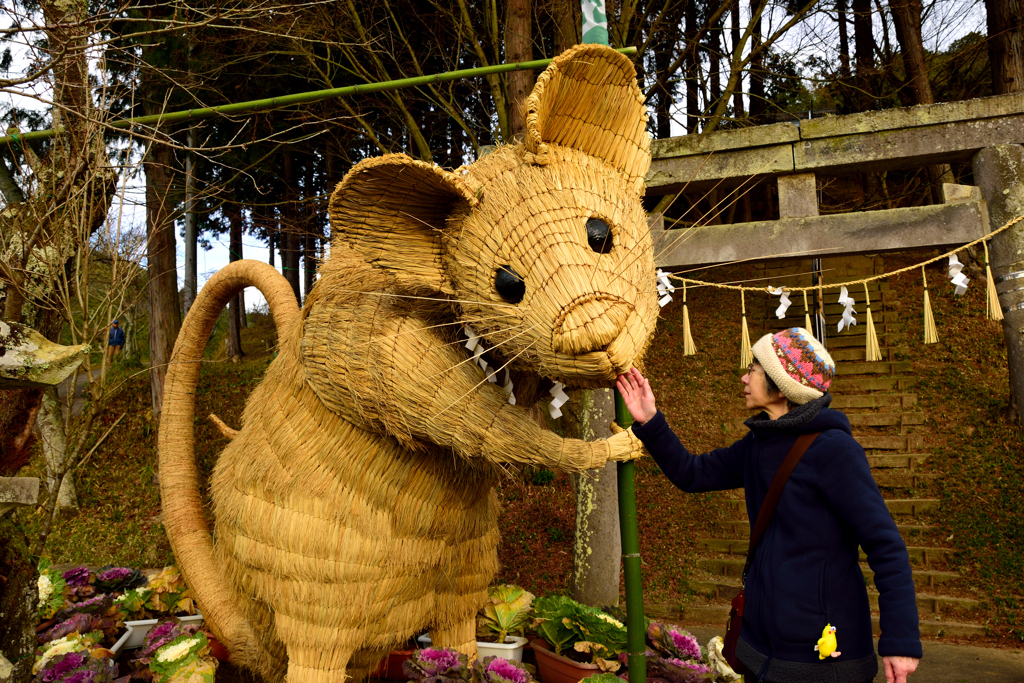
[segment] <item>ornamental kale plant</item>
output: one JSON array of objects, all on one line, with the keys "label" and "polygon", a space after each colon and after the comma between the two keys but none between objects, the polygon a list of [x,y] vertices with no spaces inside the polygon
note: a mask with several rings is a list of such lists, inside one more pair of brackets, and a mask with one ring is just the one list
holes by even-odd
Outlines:
[{"label": "ornamental kale plant", "polygon": [[199,630],[199,626],[195,624],[185,624],[172,617],[163,619],[153,626],[146,635],[145,641],[140,653],[140,657],[147,657],[154,654],[158,650],[168,644],[183,637],[193,637]]},{"label": "ornamental kale plant", "polygon": [[528,670],[519,662],[494,656],[489,656],[474,662],[473,669],[477,683],[531,683],[534,679]]},{"label": "ornamental kale plant", "polygon": [[488,601],[477,616],[477,639],[492,639],[498,643],[504,643],[508,635],[520,635],[528,621],[532,602],[535,596],[531,593],[517,586],[505,584],[489,588]]},{"label": "ornamental kale plant", "polygon": [[138,569],[123,567],[106,566],[97,572],[94,583],[97,589],[106,592],[112,592],[123,591],[147,584],[147,580]]},{"label": "ornamental kale plant", "polygon": [[685,660],[699,660],[703,658],[703,654],[696,637],[683,629],[670,624],[662,624],[655,622],[651,622],[648,628],[647,635],[651,646],[660,653],[667,657]]},{"label": "ornamental kale plant", "polygon": [[194,683],[214,683],[217,662],[210,654],[209,643],[204,632],[200,631],[193,634],[183,634],[159,647],[148,664],[153,674],[153,683],[167,683],[178,680]]},{"label": "ornamental kale plant", "polygon": [[117,665],[113,659],[102,655],[100,650],[93,653],[85,651],[76,651],[53,657],[35,676],[34,683],[111,683],[118,675]]},{"label": "ornamental kale plant", "polygon": [[471,683],[473,679],[473,674],[468,662],[468,656],[453,649],[428,647],[414,651],[410,658],[403,663],[403,671],[409,679],[418,683]]},{"label": "ornamental kale plant", "polygon": [[41,619],[45,620],[51,618],[64,606],[66,582],[61,573],[51,569],[49,560],[43,558],[39,564],[40,575],[37,583],[39,598],[38,613]]},{"label": "ornamental kale plant", "polygon": [[66,571],[62,574],[67,586],[75,587],[87,585],[89,583],[90,575],[88,568],[84,567],[78,567]]},{"label": "ornamental kale plant", "polygon": [[601,659],[610,666],[616,657],[627,648],[626,628],[623,623],[603,611],[577,602],[565,596],[548,596],[536,599],[534,606],[535,619],[533,626],[542,637],[553,646],[558,654],[569,647],[580,652],[589,652],[597,664]]}]

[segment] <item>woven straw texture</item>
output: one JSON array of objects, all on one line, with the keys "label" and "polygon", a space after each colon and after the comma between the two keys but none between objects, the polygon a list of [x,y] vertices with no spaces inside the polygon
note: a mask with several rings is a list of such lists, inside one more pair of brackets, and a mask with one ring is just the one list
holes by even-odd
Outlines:
[{"label": "woven straw texture", "polygon": [[[544,146],[544,159],[525,145],[501,148],[469,167],[450,172],[397,154],[365,161],[353,168],[330,199],[333,247],[300,314],[285,280],[262,265],[239,260],[204,286],[183,327],[169,373],[160,451],[166,525],[178,560],[210,624],[238,662],[270,681],[340,681],[364,676],[388,651],[426,627],[435,642],[475,655],[475,615],[497,570],[498,506],[494,485],[502,470],[519,463],[579,471],[638,456],[640,445],[629,429],[597,443],[566,439],[538,426],[528,409],[557,381],[569,386],[605,386],[641,358],[654,330],[658,309],[651,242],[637,184],[649,164],[642,103],[629,60],[606,48],[584,45],[558,57],[538,82],[533,98],[546,113],[532,128]],[[192,444],[192,401],[203,345],[223,304],[244,285],[258,286],[269,299],[280,333],[280,352],[247,403],[240,428],[216,464],[212,482],[216,545],[203,522]],[[496,287],[496,273],[505,268],[520,278],[521,294],[514,303]],[[483,364],[465,348],[467,326],[482,339],[487,367],[502,381],[489,382]],[[607,107],[632,121],[620,131],[587,117]],[[607,227],[608,239],[595,248],[586,226],[595,218]],[[632,74],[625,85],[608,75],[609,64]],[[557,102],[546,101],[554,83],[562,83]],[[571,83],[591,83],[573,98]],[[544,121],[561,122],[549,136]],[[588,131],[586,153],[577,129]]]}]

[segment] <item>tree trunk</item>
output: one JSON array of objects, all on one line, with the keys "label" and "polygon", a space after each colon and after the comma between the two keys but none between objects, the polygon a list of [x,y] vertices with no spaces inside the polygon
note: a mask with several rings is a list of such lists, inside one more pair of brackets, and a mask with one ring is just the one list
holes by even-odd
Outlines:
[{"label": "tree trunk", "polygon": [[281,246],[280,250],[282,270],[285,278],[291,286],[300,307],[302,302],[300,284],[298,222],[297,215],[298,193],[294,171],[293,156],[290,150],[284,150],[283,155],[285,194],[282,208],[283,218],[280,239]]},{"label": "tree trunk", "polygon": [[709,61],[708,74],[709,93],[710,98],[705,107],[710,113],[721,97],[722,86],[721,81],[721,59],[722,55],[721,42],[722,25],[720,20],[709,28],[708,35],[708,46],[706,53]]},{"label": "tree trunk", "polygon": [[166,371],[181,324],[176,263],[176,239],[173,216],[174,202],[172,198],[173,170],[173,151],[170,147],[154,142],[150,147],[144,163],[146,179],[147,254],[149,281],[149,330],[151,393],[154,417],[160,418]]},{"label": "tree trunk", "polygon": [[[750,61],[748,71],[750,75],[749,104],[750,118],[757,123],[761,123],[766,111],[766,106],[764,80],[764,57],[762,53]],[[757,18],[751,22],[751,30],[750,51],[756,51],[762,44],[762,27],[761,8],[766,0],[751,0],[750,9],[752,18]]]},{"label": "tree trunk", "polygon": [[[686,56],[684,68],[684,77],[686,84],[686,104],[687,120],[686,129],[688,134],[694,134],[699,132],[700,110],[699,100],[698,61],[698,50],[690,50]],[[692,1],[687,1],[684,13],[685,35],[684,43],[688,46],[693,44],[698,30],[696,4]]]},{"label": "tree trunk", "polygon": [[[913,104],[918,105],[935,103],[929,80],[921,30],[922,4],[921,0],[890,0],[890,7],[905,69],[908,83],[912,94]],[[936,204],[943,203],[942,184],[955,182],[949,165],[926,166],[925,172],[929,182],[932,202]]]},{"label": "tree trunk", "polygon": [[674,99],[668,71],[672,61],[674,42],[669,40],[662,40],[657,43],[654,50],[655,76],[657,85],[656,104],[655,109],[656,135],[659,140],[671,137],[671,107]]},{"label": "tree trunk", "polygon": [[28,463],[31,455],[29,448],[37,413],[41,402],[41,389],[15,389],[13,390],[0,390],[0,476],[11,476],[19,469]]},{"label": "tree trunk", "polygon": [[[618,604],[621,562],[621,538],[619,529],[617,483],[617,464],[609,462],[601,469],[592,470],[573,478],[576,503],[576,526],[572,578],[572,597],[579,602],[598,607]],[[609,427],[615,416],[613,391],[608,389],[574,391],[568,404],[563,409],[566,417],[563,422],[568,436],[591,441],[612,436]]]},{"label": "tree trunk", "polygon": [[[229,330],[227,356],[233,360],[244,356],[241,344],[240,331],[242,327],[241,320],[244,313],[237,295],[229,302],[228,315]],[[233,205],[226,212],[229,225],[229,261],[233,262],[242,258],[242,219],[238,205]]]},{"label": "tree trunk", "polygon": [[839,33],[839,41],[840,77],[845,79],[850,77],[850,58],[848,33],[846,0],[836,0],[836,10]]},{"label": "tree trunk", "polygon": [[547,0],[548,13],[551,18],[555,33],[554,42],[555,55],[559,54],[581,42],[581,29],[582,25],[581,4],[579,0]]},{"label": "tree trunk", "polygon": [[[514,63],[532,60],[531,4],[530,0],[508,0],[506,5],[504,38],[506,62]],[[510,127],[513,139],[518,139],[525,135],[526,127],[524,107],[532,89],[534,81],[533,71],[516,71],[508,74],[507,78],[510,110]]]},{"label": "tree trunk", "polygon": [[197,248],[198,244],[197,225],[197,218],[195,212],[195,154],[192,150],[195,146],[195,135],[194,128],[189,128],[187,136],[189,150],[185,151],[185,205],[184,210],[185,238],[183,300],[183,309],[186,315],[197,295]]},{"label": "tree trunk", "polygon": [[857,90],[855,97],[859,111],[866,111],[873,108],[873,92],[872,77],[875,65],[874,58],[875,46],[872,22],[871,0],[851,0],[851,9],[853,16],[855,51],[855,67],[856,75],[855,86]]},{"label": "tree trunk", "polygon": [[36,640],[35,625],[38,620],[36,609],[38,601],[38,573],[33,565],[26,537],[13,520],[11,514],[0,516],[0,567],[3,571],[4,582],[0,582],[0,633],[0,651],[14,666],[9,680],[15,683],[26,683],[32,680],[32,666],[35,659]]},{"label": "tree trunk", "polygon": [[[43,391],[41,406],[37,418],[37,423],[46,466],[46,485],[49,496],[57,495],[57,504],[62,513],[77,513],[79,507],[71,475],[64,477],[59,492],[55,491],[57,483],[67,468],[68,445],[66,436],[64,416],[56,388],[50,387]],[[70,401],[73,409],[77,386],[68,389],[72,394]]]},{"label": "tree trunk", "polygon": [[[739,48],[741,39],[740,22],[740,0],[734,0],[730,13],[730,21],[731,49],[734,54]],[[744,115],[744,110],[742,77],[737,78],[736,87],[733,97],[733,115],[734,119],[741,119]]]},{"label": "tree trunk", "polygon": [[1024,90],[1024,49],[1022,45],[1021,29],[1024,22],[1021,11],[1020,0],[986,0],[988,39],[987,43],[992,77],[993,94],[1003,94]]}]

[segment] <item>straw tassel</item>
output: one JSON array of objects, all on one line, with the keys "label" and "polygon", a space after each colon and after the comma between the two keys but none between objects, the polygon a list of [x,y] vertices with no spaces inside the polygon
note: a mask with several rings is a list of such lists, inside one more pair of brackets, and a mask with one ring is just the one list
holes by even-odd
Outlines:
[{"label": "straw tassel", "polygon": [[740,356],[740,368],[745,369],[749,366],[753,359],[747,321],[745,309],[745,299],[743,290],[741,290],[741,306],[742,314],[741,333]]},{"label": "straw tassel", "polygon": [[998,296],[991,271],[987,243],[983,242],[985,252],[987,285],[986,286],[986,315],[990,320],[1001,321],[1004,317],[998,302]]},{"label": "straw tassel", "polygon": [[881,360],[881,354],[872,316],[867,283],[865,281],[864,285],[867,311],[866,316],[867,321],[866,330],[866,361],[877,361]]},{"label": "straw tassel", "polygon": [[696,349],[691,332],[688,311],[686,285],[684,281],[683,286],[683,352],[685,356],[695,355]]},{"label": "straw tassel", "polygon": [[805,314],[804,318],[804,328],[813,335],[813,329],[811,323],[811,319],[809,313],[808,303],[807,296],[807,290],[802,291]]},{"label": "straw tassel", "polygon": [[922,275],[924,286],[924,344],[930,344],[937,343],[938,339],[937,330],[932,311],[924,266],[922,266]]}]

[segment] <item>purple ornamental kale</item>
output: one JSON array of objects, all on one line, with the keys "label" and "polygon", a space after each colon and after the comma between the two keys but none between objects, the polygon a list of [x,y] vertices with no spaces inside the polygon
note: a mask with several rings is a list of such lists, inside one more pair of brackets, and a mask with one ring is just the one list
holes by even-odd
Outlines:
[{"label": "purple ornamental kale", "polygon": [[47,630],[37,635],[37,643],[44,644],[62,638],[74,632],[85,633],[94,630],[91,626],[93,622],[93,616],[89,614],[79,613],[75,613],[65,620],[59,623]]},{"label": "purple ornamental kale", "polygon": [[676,658],[668,658],[661,662],[664,673],[664,677],[671,683],[699,683],[706,680],[709,674],[713,674],[712,668],[699,662],[693,661],[688,661]]},{"label": "purple ornamental kale", "polygon": [[695,636],[685,631],[681,631],[669,628],[668,632],[675,647],[688,658],[700,660],[702,656],[701,649]]},{"label": "purple ornamental kale", "polygon": [[494,656],[489,656],[475,663],[474,668],[477,680],[481,683],[531,683],[534,679],[521,663]]},{"label": "purple ornamental kale", "polygon": [[122,591],[147,583],[147,579],[136,569],[124,567],[118,567],[108,566],[100,569],[95,578],[95,582],[98,588],[107,592]]},{"label": "purple ornamental kale", "polygon": [[160,648],[182,635],[193,635],[199,630],[199,626],[195,624],[184,624],[172,617],[167,617],[148,631],[140,656],[147,657],[153,654]]},{"label": "purple ornamental kale", "polygon": [[86,651],[76,651],[54,657],[41,673],[42,679],[45,683],[51,683],[62,679],[70,673],[84,665],[90,657]]},{"label": "purple ornamental kale", "polygon": [[113,605],[113,596],[105,594],[98,594],[94,596],[76,603],[65,604],[67,605],[57,613],[56,617],[60,619],[66,619],[75,613],[96,614],[101,614],[107,611]]},{"label": "purple ornamental kale", "polygon": [[96,658],[86,651],[77,651],[54,657],[35,677],[34,683],[111,683],[117,675],[117,665],[113,660],[105,657]]},{"label": "purple ornamental kale", "polygon": [[85,567],[79,567],[68,570],[62,574],[67,586],[73,587],[84,586],[89,583],[90,571]]},{"label": "purple ornamental kale", "polygon": [[438,648],[428,647],[414,652],[408,661],[403,662],[403,671],[411,680],[423,683],[444,683],[469,682],[472,678],[467,656],[449,648]]}]

